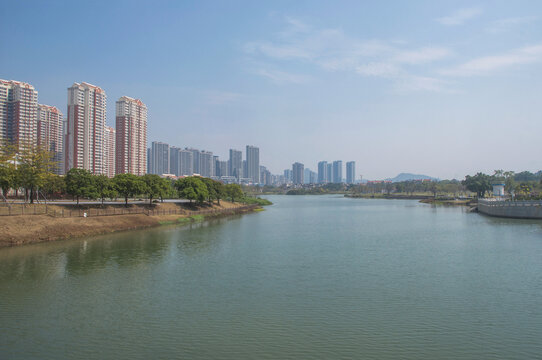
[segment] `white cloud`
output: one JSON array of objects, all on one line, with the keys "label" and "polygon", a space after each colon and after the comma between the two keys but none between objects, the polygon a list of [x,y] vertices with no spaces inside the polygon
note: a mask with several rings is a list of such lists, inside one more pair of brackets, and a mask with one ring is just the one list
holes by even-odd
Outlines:
[{"label": "white cloud", "polygon": [[465,9],[460,9],[448,16],[438,18],[435,20],[443,25],[452,26],[461,25],[467,21],[481,14],[483,9],[477,8],[463,8]]},{"label": "white cloud", "polygon": [[276,84],[281,84],[290,83],[299,84],[306,83],[312,80],[310,76],[298,74],[291,73],[273,69],[267,69],[259,68],[261,69],[254,70],[253,73],[267,78]]},{"label": "white cloud", "polygon": [[[258,71],[252,71],[278,84],[291,83],[303,83],[312,79],[304,75],[293,74],[276,69],[285,65],[287,61],[296,61],[312,65],[328,71],[351,71],[363,76],[380,77],[390,79],[401,79],[409,75],[412,67],[437,61],[447,58],[453,53],[449,48],[435,46],[416,48],[408,48],[408,44],[403,41],[386,41],[375,39],[359,39],[348,36],[342,29],[321,29],[313,28],[298,20],[286,17],[287,28],[274,40],[248,42],[244,47],[245,52],[256,62],[260,62],[263,58],[267,60],[276,60],[275,69],[269,70],[267,66],[257,66]],[[416,88],[426,88],[431,91],[434,87],[421,85]]]},{"label": "white cloud", "polygon": [[450,56],[452,52],[448,49],[443,47],[427,47],[416,50],[410,51],[405,51],[399,52],[394,58],[393,56],[393,61],[399,63],[412,64],[414,65],[427,63],[442,59]]},{"label": "white cloud", "polygon": [[500,33],[508,31],[515,27],[527,24],[536,21],[538,18],[534,16],[526,16],[524,17],[515,17],[498,20],[491,23],[491,25],[486,28],[486,31],[490,33]]},{"label": "white cloud", "polygon": [[500,70],[508,67],[532,63],[542,61],[542,44],[536,44],[538,45],[529,46],[514,50],[504,54],[480,57],[471,60],[457,66],[441,70],[439,73],[443,75],[452,76],[467,76],[486,75],[492,72]]},{"label": "white cloud", "polygon": [[389,78],[393,78],[399,76],[402,71],[396,66],[394,64],[381,62],[382,63],[370,63],[363,65],[361,65],[356,68],[356,72],[361,75],[366,76],[380,77]]},{"label": "white cloud", "polygon": [[432,77],[418,76],[413,76],[409,75],[400,78],[395,84],[395,89],[400,92],[424,91],[425,92],[455,92],[448,89],[449,82],[436,78]]}]

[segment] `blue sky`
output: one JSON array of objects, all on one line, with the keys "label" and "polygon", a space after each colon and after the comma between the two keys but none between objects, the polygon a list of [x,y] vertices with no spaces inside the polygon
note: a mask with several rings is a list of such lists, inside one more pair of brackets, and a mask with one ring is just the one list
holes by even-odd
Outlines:
[{"label": "blue sky", "polygon": [[260,146],[261,163],[277,174],[297,160],[315,171],[317,160],[356,160],[357,174],[369,179],[392,177],[401,172],[421,173],[442,178],[463,178],[465,174],[496,169],[533,171],[542,169],[542,3],[537,1],[389,1],[371,2],[349,1],[197,1],[148,1],[0,1],[4,33],[0,42],[0,78],[27,81],[39,90],[39,102],[54,105],[66,112],[66,89],[74,82],[86,81],[102,87],[108,95],[108,123],[114,127],[114,102],[123,95],[139,98],[149,107],[149,140],[164,141],[177,146],[190,146],[213,151],[224,159],[230,147],[241,149],[247,144]]}]

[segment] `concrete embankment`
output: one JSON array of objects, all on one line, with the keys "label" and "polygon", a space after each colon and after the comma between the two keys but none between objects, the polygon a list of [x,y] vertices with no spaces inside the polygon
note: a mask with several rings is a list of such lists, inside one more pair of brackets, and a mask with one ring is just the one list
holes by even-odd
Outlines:
[{"label": "concrete embankment", "polygon": [[199,220],[205,217],[215,217],[252,212],[260,208],[258,205],[247,205],[222,201],[220,205],[209,206],[187,210],[173,209],[174,204],[166,204],[153,210],[142,213],[124,214],[126,215],[57,217],[46,215],[32,215],[0,216],[0,226],[2,230],[0,234],[0,247],[14,246],[96,235],[128,230],[142,229],[161,225],[184,224]]},{"label": "concrete embankment", "polygon": [[534,219],[542,219],[542,201],[505,201],[480,199],[478,202],[477,208],[480,213],[491,216],[509,218]]}]

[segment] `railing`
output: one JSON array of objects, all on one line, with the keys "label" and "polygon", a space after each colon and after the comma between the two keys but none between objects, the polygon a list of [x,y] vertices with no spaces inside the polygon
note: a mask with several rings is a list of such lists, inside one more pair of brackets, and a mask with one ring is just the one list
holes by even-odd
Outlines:
[{"label": "railing", "polygon": [[523,207],[542,206],[542,200],[526,200],[514,201],[508,200],[488,199],[479,199],[478,202],[479,204],[492,207]]},{"label": "railing", "polygon": [[224,209],[191,210],[189,209],[146,209],[141,207],[129,208],[87,209],[54,208],[43,205],[34,205],[12,204],[8,206],[0,206],[0,216],[40,215],[46,215],[54,217],[87,217],[144,214],[148,216],[169,215],[185,215],[189,216],[196,215],[221,214],[232,214],[239,211],[252,210],[258,207],[258,205],[247,205]]}]

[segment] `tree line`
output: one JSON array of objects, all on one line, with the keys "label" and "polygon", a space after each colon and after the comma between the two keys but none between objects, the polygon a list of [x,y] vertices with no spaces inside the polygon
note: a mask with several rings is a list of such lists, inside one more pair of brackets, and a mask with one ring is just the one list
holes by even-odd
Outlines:
[{"label": "tree line", "polygon": [[14,190],[16,197],[22,188],[25,200],[31,203],[40,198],[45,199],[67,195],[72,196],[79,203],[80,199],[102,200],[102,204],[107,199],[124,198],[126,206],[130,197],[143,196],[148,198],[150,205],[155,199],[174,198],[182,198],[199,204],[216,202],[220,203],[220,199],[228,199],[234,202],[244,198],[244,193],[238,184],[224,184],[209,178],[195,177],[180,178],[176,181],[153,174],[146,174],[142,176],[131,174],[118,174],[111,179],[105,175],[94,175],[88,170],[73,168],[64,176],[54,174],[59,165],[53,159],[53,154],[45,149],[34,145],[21,146],[3,145],[0,149],[0,187],[5,201],[10,190]]}]

